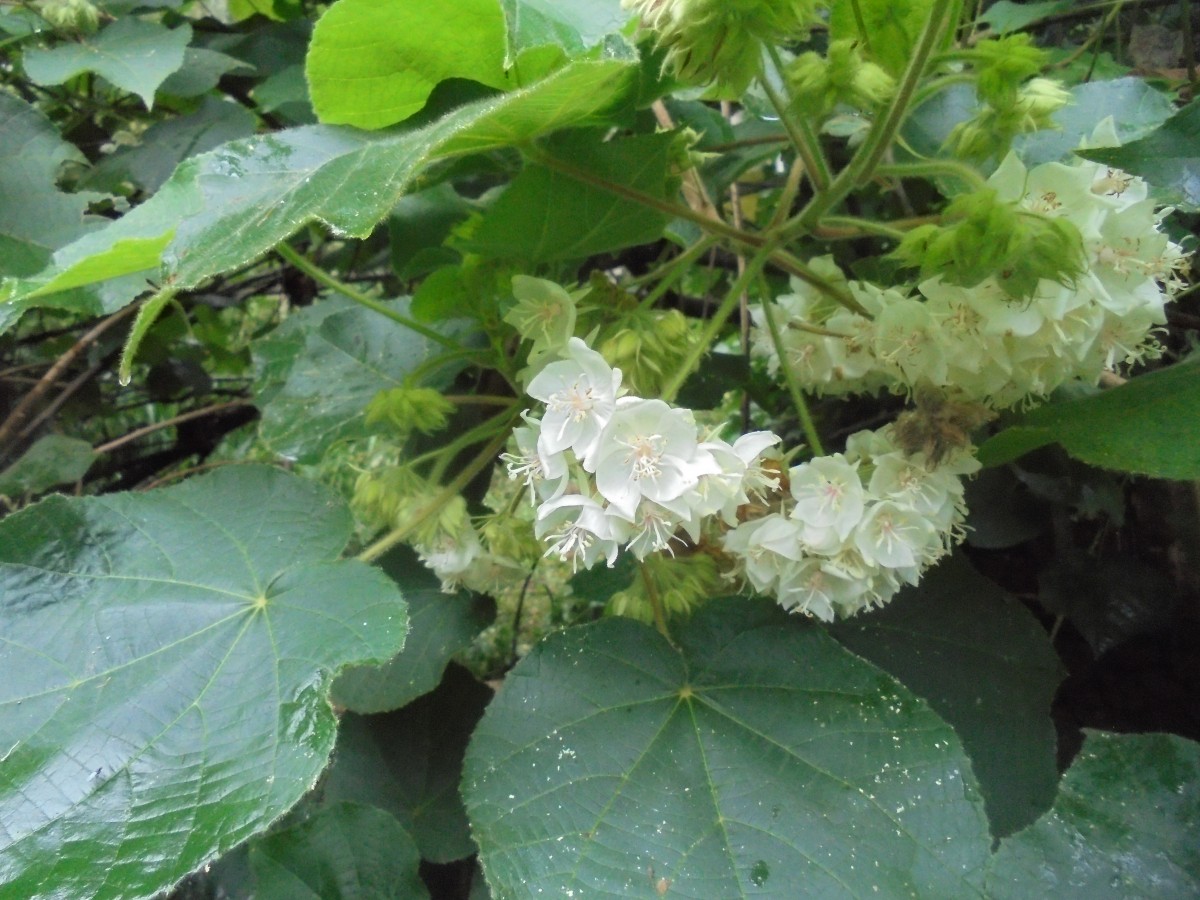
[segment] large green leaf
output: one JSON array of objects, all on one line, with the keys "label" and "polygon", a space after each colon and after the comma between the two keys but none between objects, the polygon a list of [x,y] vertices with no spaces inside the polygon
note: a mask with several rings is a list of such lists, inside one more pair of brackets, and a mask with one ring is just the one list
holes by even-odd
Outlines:
[{"label": "large green leaf", "polygon": [[814,624],[789,616],[767,601],[711,601],[676,633],[677,650],[652,628],[617,618],[551,635],[513,669],[472,738],[464,767],[463,795],[489,883],[498,897],[583,896],[736,898],[750,896],[978,896],[990,842],[984,810],[957,736],[935,713],[894,679],[845,650]]},{"label": "large green leaf", "polygon": [[155,92],[165,79],[183,66],[185,49],[192,39],[192,29],[187,23],[172,30],[158,23],[128,17],[119,19],[96,34],[74,42],[64,42],[48,49],[30,49],[25,52],[22,62],[28,78],[39,85],[58,85],[83,72],[95,72],[119,89],[138,95],[148,108],[153,106]]},{"label": "large green leaf", "polygon": [[501,90],[513,86],[505,71],[506,25],[498,0],[440,0],[436,3],[407,0],[339,0],[317,21],[305,66],[313,105],[321,122],[375,129],[401,122],[420,110],[437,84],[449,78],[467,78]]},{"label": "large green leaf", "polygon": [[569,51],[576,51],[598,44],[605,36],[621,32],[629,17],[620,0],[500,0],[508,27],[509,55],[514,58],[520,50],[554,43]]},{"label": "large green leaf", "polygon": [[1082,151],[1080,155],[1142,177],[1154,188],[1165,202],[1190,211],[1200,210],[1200,101],[1194,101],[1146,136],[1118,147]]},{"label": "large green leaf", "polygon": [[1004,836],[1028,824],[1052,804],[1057,789],[1056,732],[1050,717],[1051,702],[1065,673],[1045,631],[1023,605],[976,572],[965,560],[957,555],[933,568],[915,589],[907,590],[883,609],[838,625],[833,634],[852,650],[896,677],[954,727],[971,759],[983,793],[994,835]]},{"label": "large green leaf", "polygon": [[[334,442],[369,435],[362,411],[381,390],[403,386],[407,376],[443,348],[373,310],[357,306],[338,310],[322,303],[292,315],[284,325],[255,345],[257,402],[262,411],[261,434],[266,444],[276,453],[288,459],[308,463],[317,462]],[[439,367],[420,382],[427,387],[444,388],[461,366],[461,361]],[[406,301],[390,303],[398,312],[408,312]]]},{"label": "large green leaf", "polygon": [[469,644],[491,621],[495,613],[494,601],[463,591],[453,594],[442,593],[438,578],[418,560],[410,548],[401,546],[381,560],[380,565],[402,590],[407,602],[411,626],[404,651],[382,666],[358,667],[347,670],[335,682],[332,695],[338,705],[359,713],[378,713],[398,709],[437,687],[450,658]]},{"label": "large green leaf", "polygon": [[850,39],[860,43],[872,59],[896,77],[904,71],[933,5],[932,0],[835,0],[831,5],[830,26],[830,40]]},{"label": "large green leaf", "polygon": [[1135,378],[1125,384],[1082,399],[1047,404],[1031,411],[983,444],[978,454],[981,461],[988,466],[1005,463],[1046,444],[1057,442],[1073,456],[1092,465],[1154,477],[1185,480],[1200,478],[1200,360],[1193,360]]},{"label": "large green leaf", "polygon": [[1078,758],[1065,775],[1055,807],[1032,826],[1002,842],[988,875],[988,896],[998,900],[1052,897],[1056,900],[1125,900],[1129,898],[1184,898],[1200,896],[1200,842],[1195,831],[1200,818],[1200,744],[1166,734],[1122,735],[1090,732]]},{"label": "large green leaf", "polygon": [[351,800],[376,805],[392,814],[412,833],[424,859],[443,863],[471,856],[475,851],[459,790],[463,758],[469,738],[493,693],[459,665],[451,665],[438,688],[396,712],[364,716],[349,713],[343,716],[334,763],[322,785],[326,801]]},{"label": "large green leaf", "polygon": [[382,810],[361,804],[342,803],[319,810],[312,818],[255,842],[250,851],[250,862],[254,875],[257,900],[418,900],[429,895],[419,875],[420,857],[411,837],[394,817]]},{"label": "large green leaf", "polygon": [[1084,142],[1090,141],[1098,125],[1106,118],[1111,118],[1118,139],[1123,143],[1139,138],[1151,132],[1173,115],[1175,108],[1169,97],[1148,85],[1144,79],[1135,76],[1104,81],[1093,81],[1077,85],[1071,89],[1072,101],[1053,115],[1054,128],[1018,137],[1014,142],[1014,149],[1028,166],[1066,159]]},{"label": "large green leaf", "polygon": [[1071,8],[1071,0],[1043,0],[1039,2],[1014,3],[1009,0],[997,0],[977,17],[977,21],[991,26],[993,30],[1001,34],[1020,30],[1047,17]]},{"label": "large green leaf", "polygon": [[353,531],[350,515],[327,491],[272,468],[232,466],[160,491],[76,499],[54,497],[0,522],[0,735],[0,878],[6,897],[42,897],[50,884],[56,897],[147,898],[265,827],[294,804],[315,781],[335,744],[336,720],[326,694],[335,672],[346,665],[388,659],[400,648],[408,623],[398,589],[379,571],[354,561],[335,561]]},{"label": "large green leaf", "polygon": [[[531,165],[515,178],[497,202],[493,204],[467,242],[469,248],[495,257],[523,259],[535,263],[564,259],[578,259],[652,241],[660,237],[670,217],[638,203],[539,165]],[[667,195],[667,162],[675,136],[667,132],[607,142],[594,132],[586,131],[553,141],[547,151],[601,181],[664,200]]]},{"label": "large green leaf", "polygon": [[494,149],[533,139],[561,128],[587,126],[607,121],[626,103],[636,67],[625,59],[574,63],[531,87],[463,106],[428,126],[409,132],[369,133],[327,126],[309,126],[234,142],[184,162],[156,195],[114,224],[56,252],[53,265],[37,277],[8,285],[11,297],[39,297],[69,287],[137,272],[162,262],[165,274],[180,288],[192,288],[212,276],[254,260],[307,223],[320,220],[339,233],[364,238],[391,210],[426,166],[441,159]]},{"label": "large green leaf", "polygon": [[149,192],[157,190],[170,176],[181,161],[227,142],[254,134],[257,121],[251,112],[238,104],[207,96],[193,113],[160,121],[147,129],[139,145],[119,150],[104,158],[86,178],[88,187],[117,191],[123,182],[128,181]]},{"label": "large green leaf", "polygon": [[41,438],[10,466],[0,471],[0,495],[16,498],[39,493],[58,485],[76,481],[82,478],[95,460],[95,455],[90,444],[82,440],[61,435],[51,434]]},{"label": "large green leaf", "polygon": [[[38,110],[8,93],[0,93],[0,156],[5,162],[0,168],[0,273],[9,276],[33,275],[49,262],[52,251],[89,230],[85,213],[89,202],[101,196],[97,194],[67,194],[58,190],[56,183],[60,167],[66,162],[83,162],[83,156],[74,146],[62,140],[53,124]],[[93,218],[91,227],[99,223]]]}]

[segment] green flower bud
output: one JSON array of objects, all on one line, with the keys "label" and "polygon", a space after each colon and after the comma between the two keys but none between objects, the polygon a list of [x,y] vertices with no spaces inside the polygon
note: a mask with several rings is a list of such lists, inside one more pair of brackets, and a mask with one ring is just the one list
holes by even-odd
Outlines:
[{"label": "green flower bud", "polygon": [[1068,285],[1083,270],[1084,262],[1082,237],[1074,224],[1064,218],[1052,218],[1020,209],[1016,204],[1000,201],[995,190],[987,189],[955,198],[944,211],[944,218],[948,224],[922,226],[908,233],[891,256],[906,266],[920,269],[921,279],[939,276],[949,283],[970,287],[993,275],[1010,298],[1023,299],[1032,296],[1042,278]]},{"label": "green flower bud", "polygon": [[611,333],[601,341],[597,349],[609,364],[622,371],[624,381],[637,395],[650,397],[658,394],[668,378],[673,375],[686,358],[696,339],[688,320],[679,310],[651,311],[635,309],[620,318]]},{"label": "green flower bud", "polygon": [[957,124],[947,139],[947,147],[958,156],[969,159],[985,159],[992,156],[1004,156],[1016,135],[1054,127],[1052,115],[1072,100],[1071,95],[1059,82],[1044,78],[1035,78],[1012,94],[1011,102],[1004,106],[984,105],[974,118]]},{"label": "green flower bud", "polygon": [[895,90],[895,81],[886,71],[876,64],[865,59],[854,40],[842,39],[831,43],[825,57],[813,52],[802,54],[790,64],[786,73],[797,104],[803,112],[812,115],[823,115],[840,103],[862,109],[871,109],[887,101]]},{"label": "green flower bud", "polygon": [[543,557],[545,546],[535,535],[532,520],[510,512],[498,512],[486,519],[480,530],[483,541],[489,553],[494,556],[506,558],[530,567]]},{"label": "green flower bud", "polygon": [[438,391],[428,388],[397,387],[380,391],[368,404],[365,411],[367,426],[386,423],[402,434],[408,434],[415,431],[424,434],[431,434],[445,427],[448,417],[455,409],[454,404],[444,398]]},{"label": "green flower bud", "polygon": [[814,21],[815,0],[622,0],[622,7],[635,10],[640,17],[642,29],[657,33],[657,46],[666,50],[665,68],[673,72],[678,79],[689,84],[702,85],[715,82],[721,91],[730,95],[739,95],[760,72],[762,45],[782,42],[801,36]]},{"label": "green flower bud", "polygon": [[612,595],[606,608],[608,613],[632,618],[648,623],[654,620],[651,590],[656,595],[665,615],[669,618],[688,614],[704,600],[721,595],[725,587],[716,559],[703,553],[677,557],[654,552],[641,563],[641,570],[628,587]]},{"label": "green flower bud", "polygon": [[568,339],[573,336],[577,314],[575,301],[567,291],[554,282],[517,274],[512,280],[512,292],[518,303],[504,315],[503,320],[514,327],[524,339],[532,341],[534,345],[531,357],[555,352],[566,346]]},{"label": "green flower bud", "polygon": [[1046,52],[1032,45],[1030,36],[1026,34],[1015,34],[1003,38],[984,40],[978,43],[971,52],[971,61],[976,71],[976,88],[981,101],[1001,109],[1011,107],[1016,101],[1018,91],[1023,81],[1036,75],[1047,65],[1049,58]]},{"label": "green flower bud", "polygon": [[38,6],[38,12],[47,23],[60,32],[79,34],[91,34],[97,30],[99,23],[99,10],[87,0],[46,0]]}]

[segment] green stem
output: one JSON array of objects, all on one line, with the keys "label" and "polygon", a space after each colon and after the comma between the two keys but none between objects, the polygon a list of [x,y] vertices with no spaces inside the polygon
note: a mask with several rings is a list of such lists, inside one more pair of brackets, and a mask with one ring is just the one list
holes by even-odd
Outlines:
[{"label": "green stem", "polygon": [[875,172],[880,176],[898,178],[922,178],[927,179],[940,176],[952,177],[961,181],[972,191],[987,189],[987,182],[977,170],[967,164],[951,159],[930,159],[930,160],[880,165]]},{"label": "green stem", "polygon": [[927,20],[899,83],[895,96],[883,116],[876,119],[863,143],[849,163],[836,177],[828,190],[812,198],[805,208],[782,229],[779,237],[785,240],[809,230],[856,187],[868,181],[888,150],[906,116],[928,63],[958,5],[958,0],[934,0]]},{"label": "green stem", "polygon": [[460,451],[479,442],[498,431],[506,435],[519,416],[518,402],[514,400],[511,404],[507,415],[499,414],[488,419],[434,451],[438,459],[430,471],[429,477],[432,482],[439,482],[454,459]]},{"label": "green stem", "polygon": [[770,256],[770,261],[775,265],[813,287],[847,309],[868,318],[874,318],[853,296],[849,291],[838,287],[817,274],[809,267],[793,255],[781,250],[774,250]]},{"label": "green stem", "polygon": [[661,275],[657,284],[642,300],[639,305],[640,309],[645,310],[652,309],[657,302],[688,270],[691,264],[713,246],[716,239],[706,236],[682,253],[675,257],[668,263],[660,268]]},{"label": "green stem", "polygon": [[427,520],[435,515],[477,475],[490,464],[494,463],[496,455],[508,439],[507,433],[502,433],[496,438],[449,483],[433,497],[431,501],[407,521],[373,543],[358,555],[357,559],[364,562],[372,562],[403,541],[414,532]]},{"label": "green stem", "polygon": [[733,283],[718,308],[706,323],[699,339],[661,392],[662,399],[671,403],[684,382],[698,364],[703,355],[708,352],[728,319],[739,307],[742,294],[754,278],[758,275],[768,259],[770,251],[762,247],[747,263],[745,269]]},{"label": "green stem", "polygon": [[641,575],[650,603],[656,628],[669,643],[673,644],[668,628],[661,599],[645,564],[640,564],[639,567]]},{"label": "green stem", "polygon": [[431,328],[405,316],[381,301],[365,294],[339,280],[307,259],[285,242],[275,247],[275,252],[287,262],[327,288],[344,296],[356,303],[381,314],[428,339],[448,349],[458,351],[462,349],[461,345]]},{"label": "green stem", "polygon": [[118,382],[123,386],[131,382],[133,362],[140,344],[167,304],[173,300],[176,294],[176,289],[169,287],[161,289],[144,302],[138,312],[122,351],[118,369]]},{"label": "green stem", "polygon": [[826,455],[806,401],[800,388],[787,356],[781,333],[771,308],[772,304],[764,285],[760,302],[780,365],[780,369],[807,440],[815,456]]},{"label": "green stem", "polygon": [[[778,115],[790,140],[803,162],[816,193],[828,189],[831,179],[830,170],[822,152],[818,136],[813,132],[811,124],[805,115],[792,116],[790,103],[776,91],[765,72],[759,79],[760,84]],[[767,50],[779,78],[784,79],[784,67],[776,47],[768,45]]]},{"label": "green stem", "polygon": [[894,227],[894,223],[884,223],[872,220],[849,216],[828,216],[823,218],[820,227],[814,230],[817,236],[827,241],[859,238],[865,235],[874,235],[899,240],[903,239],[906,233],[903,229]]}]

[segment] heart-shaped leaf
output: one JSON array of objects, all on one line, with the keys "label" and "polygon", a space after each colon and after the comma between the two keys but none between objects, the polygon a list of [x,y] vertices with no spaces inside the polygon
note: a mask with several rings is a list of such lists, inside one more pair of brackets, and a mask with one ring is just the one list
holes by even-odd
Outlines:
[{"label": "heart-shaped leaf", "polygon": [[1179,898],[1200,896],[1200,841],[1196,841],[1196,825],[1200,820],[1200,744],[1167,734],[1125,735],[1089,733],[1079,756],[1064,777],[1055,806],[1035,824],[1002,842],[989,872],[987,896],[1002,900],[1044,897],[1085,900],[1101,898]]},{"label": "heart-shaped leaf", "polygon": [[845,650],[814,624],[790,617],[767,601],[712,601],[678,630],[676,649],[650,627],[616,618],[552,635],[514,668],[477,729],[464,763],[464,796],[487,878],[497,896],[745,897],[750,896],[976,896],[990,844],[983,807],[957,736],[928,706],[889,676]]},{"label": "heart-shaped leaf", "polygon": [[419,900],[429,895],[419,875],[420,858],[414,841],[395,818],[379,808],[353,803],[341,803],[319,810],[312,818],[256,842],[250,850],[250,862],[254,875],[257,900]]},{"label": "heart-shaped leaf", "polygon": [[343,505],[324,489],[265,466],[229,467],[160,491],[73,499],[54,497],[0,522],[0,809],[0,882],[7,897],[42,897],[50,884],[58,897],[135,898],[151,896],[280,817],[315,781],[335,744],[336,720],[326,694],[334,674],[345,665],[385,660],[398,652],[408,625],[404,605],[394,584],[375,568],[337,558],[351,534],[351,519]]}]

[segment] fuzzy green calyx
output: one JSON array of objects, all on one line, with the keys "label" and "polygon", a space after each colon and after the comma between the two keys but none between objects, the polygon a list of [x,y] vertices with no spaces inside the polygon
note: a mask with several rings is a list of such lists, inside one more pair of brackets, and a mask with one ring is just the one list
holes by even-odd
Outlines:
[{"label": "fuzzy green calyx", "polygon": [[621,370],[625,383],[639,396],[657,396],[666,382],[684,362],[696,339],[687,318],[677,310],[659,311],[635,310],[622,317],[615,325],[615,329],[602,338],[597,349],[610,365]]},{"label": "fuzzy green calyx", "polygon": [[949,283],[970,287],[993,275],[1008,297],[1025,300],[1034,294],[1041,278],[1067,285],[1084,270],[1082,238],[1076,226],[1065,218],[1053,218],[1026,211],[999,199],[995,190],[988,189],[957,197],[946,209],[944,216],[950,225],[926,225],[909,232],[891,256],[907,266],[919,269],[922,279],[940,276]]},{"label": "fuzzy green calyx", "polygon": [[455,406],[434,389],[419,387],[397,387],[380,391],[368,404],[365,411],[366,425],[372,426],[384,423],[403,435],[412,433],[431,434],[444,428],[450,414],[455,410]]},{"label": "fuzzy green calyx", "polygon": [[1016,102],[1019,89],[1023,82],[1041,72],[1049,60],[1048,53],[1032,45],[1030,35],[1016,34],[1001,38],[981,41],[970,52],[970,60],[976,72],[976,89],[980,99],[997,108],[1011,107]]},{"label": "fuzzy green calyx", "polygon": [[657,46],[667,51],[664,66],[681,81],[698,86],[715,82],[722,94],[739,95],[760,72],[762,45],[779,43],[801,36],[814,21],[815,0],[622,0],[622,6],[635,12],[639,17],[642,28],[655,33]]},{"label": "fuzzy green calyx", "polygon": [[99,9],[87,0],[45,0],[36,7],[43,19],[59,32],[70,34],[93,34],[99,27]]},{"label": "fuzzy green calyx", "polygon": [[839,103],[862,109],[872,109],[887,101],[894,92],[896,84],[894,79],[879,65],[864,58],[856,40],[842,39],[831,42],[825,56],[809,51],[798,57],[788,66],[786,74],[796,103],[805,114],[824,115]]},{"label": "fuzzy green calyx", "polygon": [[555,282],[523,275],[515,275],[512,280],[512,291],[517,303],[503,316],[503,320],[517,330],[523,339],[532,341],[530,361],[545,354],[556,354],[574,334],[577,313],[575,301],[566,290]]},{"label": "fuzzy green calyx", "polygon": [[706,599],[723,594],[725,586],[717,562],[713,557],[700,553],[684,556],[671,556],[660,553],[648,555],[640,565],[640,570],[628,587],[613,594],[606,608],[607,613],[636,619],[649,624],[654,621],[652,594],[657,597],[664,613],[668,618],[687,614]]}]

